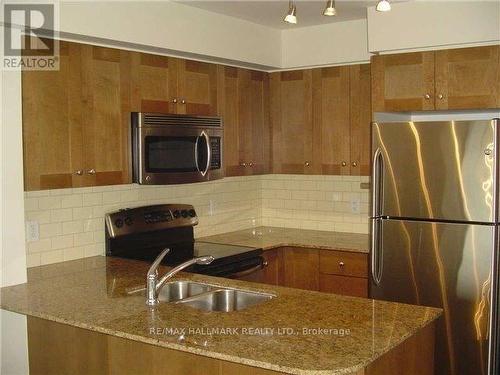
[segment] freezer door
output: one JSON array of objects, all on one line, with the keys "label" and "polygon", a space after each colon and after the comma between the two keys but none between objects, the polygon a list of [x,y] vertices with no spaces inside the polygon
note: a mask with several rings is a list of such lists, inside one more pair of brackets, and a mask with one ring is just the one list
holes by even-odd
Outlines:
[{"label": "freezer door", "polygon": [[456,221],[493,222],[495,210],[493,196],[494,186],[495,152],[494,148],[497,122],[489,121],[411,122],[373,124],[372,139],[373,161],[373,216],[381,216],[401,218],[437,219]]},{"label": "freezer door", "polygon": [[436,337],[436,374],[479,375],[488,374],[488,365],[491,268],[494,238],[494,226],[393,220],[380,220],[374,226],[379,228],[380,240],[375,242],[372,251],[375,256],[370,287],[371,298],[444,308],[443,317],[438,321]]}]

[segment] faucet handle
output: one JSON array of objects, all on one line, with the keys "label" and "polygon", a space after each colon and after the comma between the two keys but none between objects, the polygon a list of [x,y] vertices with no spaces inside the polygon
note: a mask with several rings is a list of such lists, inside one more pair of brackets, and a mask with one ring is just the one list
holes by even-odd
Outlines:
[{"label": "faucet handle", "polygon": [[213,262],[215,258],[213,256],[209,255],[210,256],[204,256],[196,258],[196,263],[202,265],[207,265]]},{"label": "faucet handle", "polygon": [[157,273],[157,269],[159,266],[164,257],[170,252],[170,248],[165,248],[158,256],[152,264],[149,269],[147,273],[148,278],[151,277],[157,277],[158,271]]}]

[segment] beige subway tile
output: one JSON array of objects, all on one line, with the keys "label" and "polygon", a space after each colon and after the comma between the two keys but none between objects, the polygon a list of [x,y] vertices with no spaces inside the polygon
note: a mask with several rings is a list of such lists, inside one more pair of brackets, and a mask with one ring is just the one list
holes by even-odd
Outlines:
[{"label": "beige subway tile", "polygon": [[54,250],[68,248],[73,246],[73,235],[64,235],[62,236],[57,236],[52,238],[51,241],[51,249]]},{"label": "beige subway tile", "polygon": [[132,189],[134,190],[128,190],[120,191],[120,201],[123,202],[131,202],[138,201],[139,199],[139,193],[137,189]]},{"label": "beige subway tile", "polygon": [[86,232],[92,232],[100,230],[104,230],[104,218],[95,218],[93,219],[85,220],[83,225],[85,233]]},{"label": "beige subway tile", "polygon": [[369,225],[365,223],[361,223],[359,224],[353,224],[352,227],[352,232],[355,233],[368,234],[369,232]]},{"label": "beige subway tile", "polygon": [[335,223],[335,231],[340,232],[352,232],[353,230],[353,224],[349,223]]},{"label": "beige subway tile", "polygon": [[105,251],[104,244],[102,243],[95,243],[97,244],[93,244],[85,246],[84,252],[84,256],[86,257],[97,256],[101,255],[101,256],[105,255]]},{"label": "beige subway tile", "polygon": [[106,192],[102,193],[102,200],[103,204],[107,205],[112,204],[119,203],[120,201],[120,194],[114,191],[112,192]]},{"label": "beige subway tile", "polygon": [[84,232],[82,233],[78,233],[74,234],[74,246],[81,246],[90,244],[94,243],[94,237],[93,232]]},{"label": "beige subway tile", "polygon": [[51,195],[49,190],[40,190],[38,191],[33,191],[25,192],[25,198],[37,198]]},{"label": "beige subway tile", "polygon": [[32,267],[36,267],[41,265],[41,257],[39,253],[35,253],[33,254],[27,254],[26,259],[28,268]]},{"label": "beige subway tile", "polygon": [[46,197],[42,197],[38,198],[38,206],[40,210],[56,209],[61,207],[61,198],[59,197],[48,196]]},{"label": "beige subway tile", "polygon": [[95,231],[93,232],[94,242],[97,243],[101,243],[105,242],[105,234],[104,227],[103,229],[99,231]]},{"label": "beige subway tile", "polygon": [[61,262],[64,261],[64,254],[63,250],[53,250],[55,251],[50,251],[41,253],[40,256],[40,264],[43,265]]},{"label": "beige subway tile", "polygon": [[308,199],[308,192],[306,191],[300,191],[296,190],[298,191],[292,191],[292,199],[295,200],[304,200]]},{"label": "beige subway tile", "polygon": [[40,238],[42,239],[49,238],[60,235],[62,232],[62,228],[60,223],[52,223],[50,224],[42,224],[39,226],[39,230]]},{"label": "beige subway tile", "polygon": [[26,212],[35,211],[39,210],[39,198],[25,198],[24,201],[24,208]]},{"label": "beige subway tile", "polygon": [[73,208],[73,218],[74,220],[85,219],[91,219],[93,216],[93,208],[91,207],[79,207],[77,208]]},{"label": "beige subway tile", "polygon": [[92,193],[87,193],[83,195],[83,206],[93,206],[102,205],[103,201],[103,194],[98,192],[94,192]]},{"label": "beige subway tile", "polygon": [[84,229],[82,220],[78,220],[74,221],[66,222],[62,223],[62,233],[65,234],[72,234],[79,233],[83,232]]},{"label": "beige subway tile", "polygon": [[71,221],[73,218],[73,210],[70,208],[65,208],[63,209],[51,210],[50,213],[51,222],[58,222]]},{"label": "beige subway tile", "polygon": [[28,242],[27,245],[28,253],[37,253],[49,251],[51,250],[51,239],[47,238],[48,239],[43,239],[38,241]]},{"label": "beige subway tile", "polygon": [[348,192],[352,191],[352,183],[347,181],[338,181],[333,184],[333,190],[339,192]]},{"label": "beige subway tile", "polygon": [[58,189],[50,190],[50,195],[53,196],[60,196],[73,194],[73,188],[66,188],[62,189]]},{"label": "beige subway tile", "polygon": [[25,213],[25,220],[28,221],[36,221],[40,224],[43,224],[50,223],[50,211],[46,210],[48,211],[29,211]]},{"label": "beige subway tile", "polygon": [[61,197],[61,207],[64,208],[68,208],[81,207],[83,202],[83,199],[81,194],[72,194],[74,195],[70,195]]},{"label": "beige subway tile", "polygon": [[85,248],[86,247],[82,246],[80,247],[76,247],[72,248],[64,249],[63,253],[64,261],[68,261],[78,259],[84,258],[85,256]]}]

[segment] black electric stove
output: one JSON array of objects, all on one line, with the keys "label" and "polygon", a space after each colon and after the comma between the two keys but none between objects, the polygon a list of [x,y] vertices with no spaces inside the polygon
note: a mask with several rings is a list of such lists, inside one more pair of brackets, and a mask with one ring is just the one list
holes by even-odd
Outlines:
[{"label": "black electric stove", "polygon": [[265,263],[262,257],[262,249],[241,246],[195,241],[193,227],[198,224],[198,218],[194,206],[179,204],[166,204],[162,205],[147,206],[121,210],[106,215],[106,255],[152,262],[166,248],[170,248],[170,253],[164,258],[163,263],[172,267],[194,257],[211,255],[216,259],[209,265],[195,265],[185,270],[190,272],[223,277],[234,277],[261,269]]}]

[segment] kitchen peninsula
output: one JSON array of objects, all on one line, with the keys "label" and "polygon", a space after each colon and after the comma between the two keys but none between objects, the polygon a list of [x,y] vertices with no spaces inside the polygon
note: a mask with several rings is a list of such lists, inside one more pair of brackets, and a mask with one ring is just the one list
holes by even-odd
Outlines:
[{"label": "kitchen peninsula", "polygon": [[434,324],[441,313],[438,309],[343,296],[185,273],[176,278],[272,294],[275,298],[243,310],[230,312],[205,312],[175,303],[161,303],[153,310],[146,306],[143,295],[126,293],[127,288],[142,285],[149,263],[100,256],[28,269],[28,283],[1,289],[1,308],[27,315],[31,374],[60,372],[76,374],[80,373],[135,374],[139,373],[212,374],[391,374],[433,374]]}]

